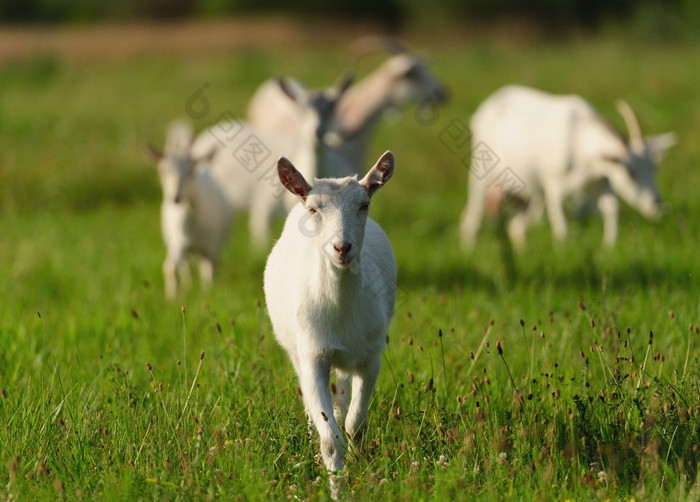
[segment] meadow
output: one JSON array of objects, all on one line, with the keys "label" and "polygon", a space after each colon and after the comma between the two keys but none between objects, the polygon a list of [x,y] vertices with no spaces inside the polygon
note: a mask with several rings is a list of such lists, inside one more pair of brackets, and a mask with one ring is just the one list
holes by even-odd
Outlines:
[{"label": "meadow", "polygon": [[[371,214],[390,236],[399,267],[397,308],[369,414],[369,430],[362,450],[347,453],[343,498],[393,500],[698,500],[700,456],[700,269],[697,258],[700,241],[700,93],[700,45],[640,43],[611,35],[552,41],[470,37],[436,33],[406,37],[429,55],[433,69],[451,89],[451,100],[443,107],[411,106],[379,127],[367,167],[387,148],[397,155],[397,173],[373,203]],[[259,83],[273,74],[291,74],[313,86],[328,86],[349,66],[362,76],[384,60],[381,54],[354,61],[346,52],[348,35],[332,43],[241,45],[237,50],[157,51],[120,58],[77,59],[49,50],[0,62],[0,500],[328,500],[330,493],[315,438],[310,442],[292,365],[273,337],[260,284],[266,255],[250,247],[245,216],[238,220],[211,292],[194,285],[174,302],[164,300],[161,267],[165,252],[159,229],[160,190],[155,169],[143,152],[148,141],[161,146],[169,121],[186,116],[191,96],[205,97],[209,106],[192,121],[201,130],[227,112],[243,118],[247,100]],[[571,222],[569,240],[554,244],[547,223],[532,228],[525,251],[513,255],[495,218],[485,222],[473,254],[459,249],[457,227],[466,196],[468,150],[453,152],[440,139],[453,120],[466,122],[477,105],[499,86],[516,82],[555,92],[582,94],[619,128],[624,126],[613,105],[622,96],[635,108],[645,134],[677,131],[680,140],[657,174],[668,212],[659,223],[648,222],[627,206],[622,209],[618,246],[604,249],[600,217]]]}]

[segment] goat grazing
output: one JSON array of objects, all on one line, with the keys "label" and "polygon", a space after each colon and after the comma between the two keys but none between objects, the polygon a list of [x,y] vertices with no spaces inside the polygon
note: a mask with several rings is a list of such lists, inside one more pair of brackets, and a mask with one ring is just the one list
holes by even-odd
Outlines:
[{"label": "goat grazing", "polygon": [[163,267],[166,297],[172,298],[177,294],[179,278],[189,279],[188,254],[196,254],[200,256],[200,279],[205,286],[210,285],[221,250],[227,239],[232,214],[224,194],[203,166],[204,159],[193,158],[190,153],[190,148],[194,138],[194,132],[190,125],[184,122],[175,122],[169,127],[164,152],[150,147],[150,154],[156,161],[163,193],[163,200],[161,208],[161,228],[167,251]]},{"label": "goat grazing", "polygon": [[[385,111],[409,102],[436,104],[445,101],[447,94],[445,87],[422,60],[406,46],[393,39],[371,37],[361,40],[357,46],[358,52],[364,53],[379,47],[394,54],[378,68],[352,87],[338,101],[333,119],[329,125],[329,137],[325,163],[332,170],[330,174],[336,176],[359,173],[364,164],[372,132]],[[293,135],[299,135],[299,111],[286,100],[273,80],[268,80],[259,87],[248,105],[248,121],[261,129],[278,131]],[[301,83],[289,79],[291,85],[298,89],[305,89]]]},{"label": "goat grazing", "polygon": [[[388,329],[394,310],[396,286],[396,263],[390,243],[380,226],[368,217],[370,200],[374,193],[392,177],[396,160],[391,152],[385,152],[361,181],[356,177],[316,179],[312,187],[287,159],[281,158],[278,163],[278,175],[283,185],[301,201],[289,214],[280,238],[270,253],[264,273],[264,287],[267,306],[276,338],[289,355],[300,384],[307,415],[319,433],[322,458],[328,472],[342,471],[345,442],[339,424],[343,423],[349,437],[358,442],[367,426],[367,412],[371,394],[376,383]],[[336,369],[336,396],[332,396],[329,386],[331,369]],[[349,408],[350,380],[352,378],[352,397]],[[337,486],[331,481],[332,492],[337,496]]]},{"label": "goat grazing", "polygon": [[303,90],[281,79],[277,84],[288,102],[297,109],[300,122],[298,135],[292,136],[274,131],[264,131],[235,120],[221,122],[200,133],[192,147],[192,154],[197,157],[211,156],[211,175],[220,183],[232,208],[236,211],[245,210],[249,212],[249,228],[253,242],[260,248],[268,242],[271,222],[276,212],[285,206],[289,210],[297,200],[284,190],[277,181],[275,159],[284,154],[290,157],[305,176],[312,178],[323,172],[322,158],[325,145],[323,139],[337,100],[351,84],[347,78],[331,91],[320,92]]},{"label": "goat grazing", "polygon": [[563,240],[568,232],[562,204],[568,196],[594,197],[604,221],[604,243],[611,246],[616,242],[619,209],[617,195],[648,219],[657,219],[661,214],[661,200],[655,181],[656,168],[666,150],[675,144],[675,134],[671,133],[643,139],[635,114],[625,102],[619,101],[617,105],[630,133],[629,143],[581,97],[573,95],[557,96],[521,86],[508,86],[497,91],[481,104],[471,119],[472,145],[472,162],[470,168],[467,204],[461,219],[461,239],[466,249],[472,246],[481,221],[485,205],[495,197],[512,196],[526,203],[508,223],[508,235],[515,246],[522,247],[528,225],[542,218],[545,207],[555,239]]}]

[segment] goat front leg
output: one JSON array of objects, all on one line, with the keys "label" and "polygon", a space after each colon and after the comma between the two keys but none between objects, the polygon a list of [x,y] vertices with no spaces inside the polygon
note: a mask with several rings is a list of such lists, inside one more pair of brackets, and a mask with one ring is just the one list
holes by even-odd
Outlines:
[{"label": "goat front leg", "polygon": [[597,205],[603,217],[604,237],[604,244],[608,246],[613,246],[616,242],[618,227],[619,209],[619,205],[616,195],[610,191],[606,191],[598,197]]},{"label": "goat front leg", "polygon": [[546,188],[545,197],[547,212],[554,237],[557,241],[562,241],[566,238],[567,232],[567,226],[563,208],[563,196],[561,192],[558,188],[554,188],[550,186]]},{"label": "goat front leg", "polygon": [[343,469],[344,441],[333,412],[333,405],[330,390],[330,357],[323,353],[316,353],[300,359],[298,367],[300,384],[307,413],[319,433],[321,454],[326,468],[330,474]]},{"label": "goat front leg", "polygon": [[208,289],[212,286],[213,282],[214,273],[216,266],[216,261],[208,257],[201,257],[199,261],[199,269],[200,281],[202,285],[203,289]]},{"label": "goat front leg", "polygon": [[186,273],[187,262],[183,253],[181,252],[168,252],[165,260],[163,264],[163,268],[165,291],[166,298],[171,299],[175,298],[180,285],[182,276]]},{"label": "goat front leg", "polygon": [[360,442],[367,428],[368,408],[370,400],[379,372],[381,364],[381,355],[377,354],[376,356],[361,367],[353,377],[352,382],[352,399],[350,405],[346,422],[346,430],[348,434],[356,443]]},{"label": "goat front leg", "polygon": [[468,198],[466,206],[462,213],[460,223],[460,233],[461,245],[464,250],[469,251],[474,247],[476,235],[481,224],[486,201],[486,187],[478,180],[471,177],[468,193]]},{"label": "goat front leg", "polygon": [[348,410],[348,404],[350,392],[350,375],[344,371],[336,370],[336,379],[335,392],[333,395],[333,401],[336,420],[339,425],[344,425]]}]

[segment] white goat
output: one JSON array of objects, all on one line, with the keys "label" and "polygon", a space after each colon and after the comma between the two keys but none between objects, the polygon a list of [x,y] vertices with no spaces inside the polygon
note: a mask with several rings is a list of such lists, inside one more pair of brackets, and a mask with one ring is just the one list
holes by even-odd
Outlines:
[{"label": "white goat", "polygon": [[[359,441],[367,425],[368,404],[380,369],[381,355],[394,309],[396,285],[396,262],[388,239],[378,224],[367,216],[372,195],[391,178],[395,167],[395,157],[387,151],[361,181],[356,177],[316,179],[313,188],[286,158],[280,158],[278,165],[279,180],[300,201],[289,214],[282,233],[268,258],[264,278],[266,302],[276,338],[289,355],[300,383],[307,414],[319,432],[322,458],[330,473],[342,470],[345,444],[339,424],[343,423],[350,438]],[[336,369],[336,395],[332,397],[329,387],[332,368]],[[350,379],[352,377],[352,398],[349,409]],[[330,488],[337,494],[333,481]]]},{"label": "white goat", "polygon": [[507,86],[497,91],[479,106],[470,123],[472,134],[472,159],[469,176],[468,201],[461,220],[461,235],[463,246],[472,247],[488,198],[510,196],[527,203],[509,222],[508,233],[511,240],[518,247],[523,246],[527,225],[542,218],[545,206],[555,239],[564,240],[567,230],[563,207],[564,201],[569,195],[594,197],[604,220],[604,243],[611,246],[616,242],[618,217],[618,196],[649,219],[657,219],[661,213],[661,202],[655,180],[656,167],[665,152],[676,141],[674,133],[643,139],[636,117],[630,107],[622,101],[618,101],[618,109],[625,121],[630,134],[630,144],[582,98],[574,95],[557,96],[521,86]]},{"label": "white goat", "polygon": [[200,279],[205,286],[210,286],[219,256],[228,236],[232,213],[220,186],[212,178],[200,162],[205,159],[194,159],[189,152],[194,138],[194,132],[190,125],[184,122],[175,122],[170,126],[167,136],[164,153],[150,146],[151,156],[158,161],[157,167],[163,192],[163,200],[161,208],[161,228],[167,251],[163,267],[166,296],[171,298],[177,295],[179,276],[188,282],[189,274],[188,254],[196,254],[200,256]]},{"label": "white goat", "polygon": [[259,247],[264,246],[269,240],[270,225],[274,214],[285,207],[290,210],[296,200],[281,187],[277,180],[275,159],[283,155],[289,156],[306,176],[312,178],[322,171],[320,164],[325,146],[322,140],[336,101],[345,91],[350,84],[350,80],[344,80],[338,87],[326,92],[307,91],[281,80],[277,84],[288,103],[296,109],[299,120],[299,135],[292,136],[273,131],[264,131],[234,120],[220,122],[200,134],[192,147],[192,156],[211,156],[211,175],[220,183],[233,210],[249,210],[250,231],[253,242]]},{"label": "white goat", "polygon": [[[329,125],[329,138],[325,164],[332,169],[330,176],[340,176],[359,173],[364,165],[372,131],[385,111],[409,102],[422,103],[431,106],[444,101],[448,95],[445,87],[422,60],[404,45],[395,40],[373,38],[360,40],[363,52],[379,46],[396,54],[345,93],[337,104],[333,120]],[[248,105],[248,121],[262,129],[279,131],[298,136],[300,120],[298,109],[290,105],[280,91],[274,80],[268,80],[259,87]],[[289,79],[291,85],[298,89],[304,89],[302,83]]]}]

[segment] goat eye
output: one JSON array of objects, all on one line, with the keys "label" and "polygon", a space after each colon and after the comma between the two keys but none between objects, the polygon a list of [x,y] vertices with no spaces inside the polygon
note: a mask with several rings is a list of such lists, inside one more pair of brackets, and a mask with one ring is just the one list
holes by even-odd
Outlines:
[{"label": "goat eye", "polygon": [[415,79],[419,77],[420,73],[420,69],[418,64],[415,64],[412,66],[405,72],[404,77],[410,79]]},{"label": "goat eye", "polygon": [[367,203],[365,203],[361,205],[360,208],[361,211],[367,211],[369,208],[369,204]]},{"label": "goat eye", "polygon": [[309,214],[315,214],[317,213],[317,209],[312,207],[309,207],[308,210]]}]

